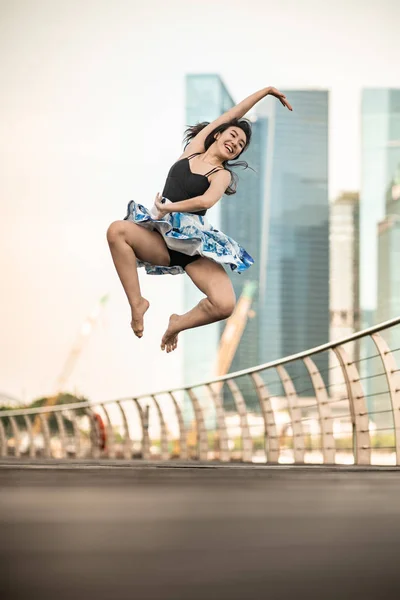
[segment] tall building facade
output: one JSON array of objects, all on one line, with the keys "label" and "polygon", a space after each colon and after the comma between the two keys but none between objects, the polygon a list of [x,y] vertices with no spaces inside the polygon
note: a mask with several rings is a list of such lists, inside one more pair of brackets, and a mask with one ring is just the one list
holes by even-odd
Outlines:
[{"label": "tall building facade", "polygon": [[[396,172],[387,192],[385,208],[385,217],[378,225],[378,259],[377,320],[381,322],[400,316],[400,161]],[[400,328],[398,327],[386,332],[386,337],[389,336],[388,342],[392,348],[400,348]]]},{"label": "tall building facade", "polygon": [[[261,316],[260,359],[264,362],[295,353],[325,343],[329,338],[329,212],[328,185],[328,127],[329,93],[322,90],[290,90],[285,92],[294,108],[293,113],[286,110],[274,98],[266,97],[257,113],[268,118],[268,139],[266,156],[262,242],[259,268]],[[317,365],[323,373],[327,373],[328,359],[327,353],[316,357]],[[293,377],[301,377],[302,368],[300,364],[288,369]]]},{"label": "tall building facade", "polygon": [[[344,192],[331,204],[330,211],[330,340],[334,341],[351,335],[360,329],[359,284],[359,194],[355,192]],[[337,362],[332,352],[329,357],[331,361],[330,380],[331,389],[331,393],[341,389],[337,386],[342,380],[341,370],[336,367]],[[359,360],[359,343],[355,342],[351,347],[347,347],[353,360]]]},{"label": "tall building facade", "polygon": [[[400,162],[397,171],[387,190],[384,217],[378,224],[377,237],[377,307],[375,316],[378,323],[400,316],[400,178]],[[378,429],[383,431],[392,429],[394,425],[387,385],[386,377],[381,375],[383,370],[380,358],[376,358],[367,362],[369,367],[367,371],[367,375],[374,375],[374,377],[368,380],[367,395],[367,401],[371,416]],[[395,351],[394,356],[398,361],[400,344],[400,327],[398,326],[381,332],[380,336],[384,337],[390,348]],[[376,354],[375,348],[369,347],[369,351],[375,350],[370,356]]]},{"label": "tall building facade", "polygon": [[330,339],[334,340],[346,337],[352,334],[360,328],[359,289],[359,194],[355,192],[344,192],[331,204],[330,227],[330,326],[331,330]]},{"label": "tall building facade", "polygon": [[[249,320],[231,366],[231,372],[285,356],[326,342],[329,338],[329,213],[328,190],[328,91],[285,91],[296,110],[290,112],[283,108],[275,98],[269,97],[257,107],[253,118],[253,136],[251,145],[243,156],[253,170],[238,170],[239,182],[237,194],[223,199],[218,205],[219,213],[210,217],[213,223],[239,242],[255,258],[255,264],[246,272],[240,275],[228,271],[238,298],[246,281],[253,281],[258,285],[254,301],[255,317]],[[187,123],[212,120],[234,103],[217,75],[187,76]],[[200,381],[213,372],[218,344],[225,323],[207,327],[208,331],[186,332],[185,357],[185,382]],[[199,297],[194,297],[191,282],[185,282],[185,304],[192,306]],[[252,387],[246,384],[246,398],[257,403]],[[318,367],[327,372],[328,357],[320,356]],[[199,360],[193,363],[193,352],[200,353]]]},{"label": "tall building facade", "polygon": [[[385,225],[385,212],[386,196],[400,160],[400,89],[364,89],[362,93],[361,116],[362,129],[361,134],[361,184],[360,207],[360,300],[362,329],[377,324],[385,311],[377,305],[387,302],[378,291],[378,283],[379,277],[383,278],[388,265],[384,261],[385,247],[389,242],[389,220]],[[366,395],[368,399],[369,411],[374,409],[372,398],[377,390],[377,382],[369,377],[376,374],[380,367],[375,360],[365,360],[376,355],[375,346],[369,338],[360,342],[361,363],[360,370]],[[378,247],[379,241],[381,245],[378,266]],[[380,285],[382,291],[384,284],[382,279]]]},{"label": "tall building facade", "polygon": [[[387,192],[390,186],[400,160],[400,89],[364,89],[362,93],[362,161],[360,211],[360,301],[363,319],[363,327],[372,325],[377,321],[378,287],[378,224],[385,219],[385,203]],[[372,316],[372,323],[368,315]]]}]

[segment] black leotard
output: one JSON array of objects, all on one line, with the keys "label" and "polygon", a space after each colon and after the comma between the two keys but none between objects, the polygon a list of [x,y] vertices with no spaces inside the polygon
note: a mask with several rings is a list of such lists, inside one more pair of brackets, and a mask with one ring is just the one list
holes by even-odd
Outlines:
[{"label": "black leotard", "polygon": [[[177,161],[171,168],[168,174],[162,195],[172,202],[176,202],[200,196],[206,192],[210,185],[208,178],[209,176],[219,170],[221,170],[225,167],[215,167],[205,174],[193,173],[190,168],[190,159],[201,153],[195,153],[188,157],[183,158]],[[205,209],[200,211],[184,211],[189,213],[203,216],[207,213]]]}]

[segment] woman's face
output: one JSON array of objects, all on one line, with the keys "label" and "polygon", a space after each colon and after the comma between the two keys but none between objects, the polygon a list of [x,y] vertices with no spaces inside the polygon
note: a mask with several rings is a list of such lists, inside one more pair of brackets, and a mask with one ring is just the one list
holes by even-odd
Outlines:
[{"label": "woman's face", "polygon": [[224,160],[235,159],[242,151],[246,145],[246,136],[243,130],[239,127],[231,126],[223,132],[216,135],[216,142],[218,150]]}]

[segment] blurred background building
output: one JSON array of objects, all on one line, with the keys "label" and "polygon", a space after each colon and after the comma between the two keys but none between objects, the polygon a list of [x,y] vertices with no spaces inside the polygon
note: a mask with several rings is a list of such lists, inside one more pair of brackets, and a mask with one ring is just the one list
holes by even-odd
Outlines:
[{"label": "blurred background building", "polygon": [[[395,200],[388,201],[400,160],[400,89],[383,89],[364,89],[362,93],[361,116],[361,183],[360,206],[360,290],[361,324],[362,328],[374,325],[385,315],[400,313],[400,304],[393,287],[390,283],[393,279],[393,272],[389,274],[389,257],[394,255],[395,220],[390,214],[395,208]],[[365,382],[365,392],[369,399],[377,389],[377,383],[367,377],[382,370],[378,360],[363,360],[360,364],[361,375]],[[376,352],[371,340],[362,342],[360,346],[361,358],[372,357]]]},{"label": "blurred background building", "polygon": [[[259,268],[260,286],[260,324],[262,332],[260,354],[263,362],[299,352],[304,348],[315,347],[325,342],[329,335],[329,210],[328,187],[328,128],[329,94],[323,90],[292,90],[283,90],[295,107],[293,113],[285,111],[275,98],[269,97],[261,103],[257,113],[268,118],[267,171],[263,221],[262,244]],[[327,355],[321,355],[315,360],[323,375],[327,373],[328,359]],[[299,377],[298,367],[292,368],[287,368],[293,377]]]},{"label": "blurred background building", "polygon": [[[385,207],[385,217],[379,222],[378,231],[378,297],[377,318],[378,322],[385,321],[398,316],[400,312],[400,161],[395,175],[387,191]],[[392,348],[396,348],[400,346],[400,339],[397,340],[391,339],[390,344]],[[397,328],[390,335],[398,334]]]},{"label": "blurred background building", "polygon": [[362,162],[360,208],[360,297],[363,325],[368,326],[376,322],[377,315],[378,287],[378,223],[384,220],[387,194],[400,161],[400,89],[363,89],[362,94],[362,133],[361,146]]},{"label": "blurred background building", "polygon": [[[331,205],[330,218],[330,341],[338,340],[351,335],[360,329],[359,286],[359,194],[355,192],[343,192]],[[331,367],[329,380],[331,386],[337,385],[341,380],[341,370],[336,368],[337,362],[333,353],[330,353],[330,360]],[[352,347],[351,357],[354,361],[359,359],[359,345],[357,341]],[[331,387],[331,393],[335,391],[334,387]]]},{"label": "blurred background building", "polygon": [[[254,284],[253,317],[248,320],[229,370],[236,371],[292,354],[351,334],[359,329],[396,316],[400,311],[400,278],[397,267],[400,250],[400,90],[368,89],[362,92],[362,192],[343,192],[330,206],[328,196],[328,137],[329,93],[324,90],[283,90],[296,108],[292,114],[284,110],[274,98],[268,97],[257,105],[249,115],[253,128],[252,144],[243,156],[252,169],[238,169],[239,183],[237,194],[218,203],[209,213],[210,221],[242,244],[255,259],[255,265],[241,276],[229,272],[237,297],[242,293],[245,283],[249,281]],[[203,121],[211,121],[236,103],[218,74],[186,76],[186,125]],[[215,375],[219,342],[226,322],[185,333],[184,380],[189,384]],[[190,309],[202,296],[189,279],[184,280],[184,310]],[[330,384],[335,382],[334,369],[329,369],[329,357],[325,352],[316,361],[324,377],[330,370]],[[354,345],[351,352],[354,360],[375,354],[373,347]],[[250,402],[256,404],[257,400],[249,382],[245,382],[243,390]],[[302,376],[288,366],[289,374],[296,379]],[[376,371],[373,361],[365,361],[371,373]],[[371,382],[364,385],[367,396],[373,388]],[[368,374],[362,360],[360,366],[363,376]],[[272,394],[282,393],[275,387]]]},{"label": "blurred background building", "polygon": [[[244,246],[255,259],[255,265],[242,275],[229,273],[238,298],[246,281],[253,281],[257,286],[254,301],[255,316],[248,322],[230,370],[234,371],[282,357],[326,342],[329,335],[329,213],[328,190],[328,92],[319,90],[290,90],[290,99],[296,109],[293,113],[283,110],[275,98],[268,98],[259,104],[250,116],[253,123],[253,141],[243,157],[254,170],[239,170],[240,181],[237,195],[224,198],[214,213],[210,212],[210,220]],[[204,120],[211,121],[234,103],[218,75],[191,75],[186,77],[187,123],[192,124]],[[184,379],[188,383],[200,380],[212,374],[216,359],[218,342],[224,325],[207,326],[208,333],[201,332],[201,343],[196,330],[186,333]],[[191,281],[185,280],[185,308],[190,308],[202,295],[196,294]],[[327,372],[327,356],[321,356],[319,366],[323,372]],[[256,403],[254,392],[247,390],[246,398],[253,396]]]},{"label": "blurred background building", "polygon": [[330,231],[330,304],[331,340],[347,337],[359,329],[360,323],[359,298],[359,194],[355,192],[344,192],[331,204]]}]

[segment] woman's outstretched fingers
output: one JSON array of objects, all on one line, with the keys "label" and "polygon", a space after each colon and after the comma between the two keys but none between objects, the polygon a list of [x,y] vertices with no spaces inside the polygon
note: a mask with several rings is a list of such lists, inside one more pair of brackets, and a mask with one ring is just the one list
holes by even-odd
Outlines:
[{"label": "woman's outstretched fingers", "polygon": [[271,86],[269,93],[271,95],[275,96],[281,102],[283,106],[287,107],[288,109],[292,111],[293,109],[289,102],[287,100],[285,94],[284,94],[275,88]]}]

